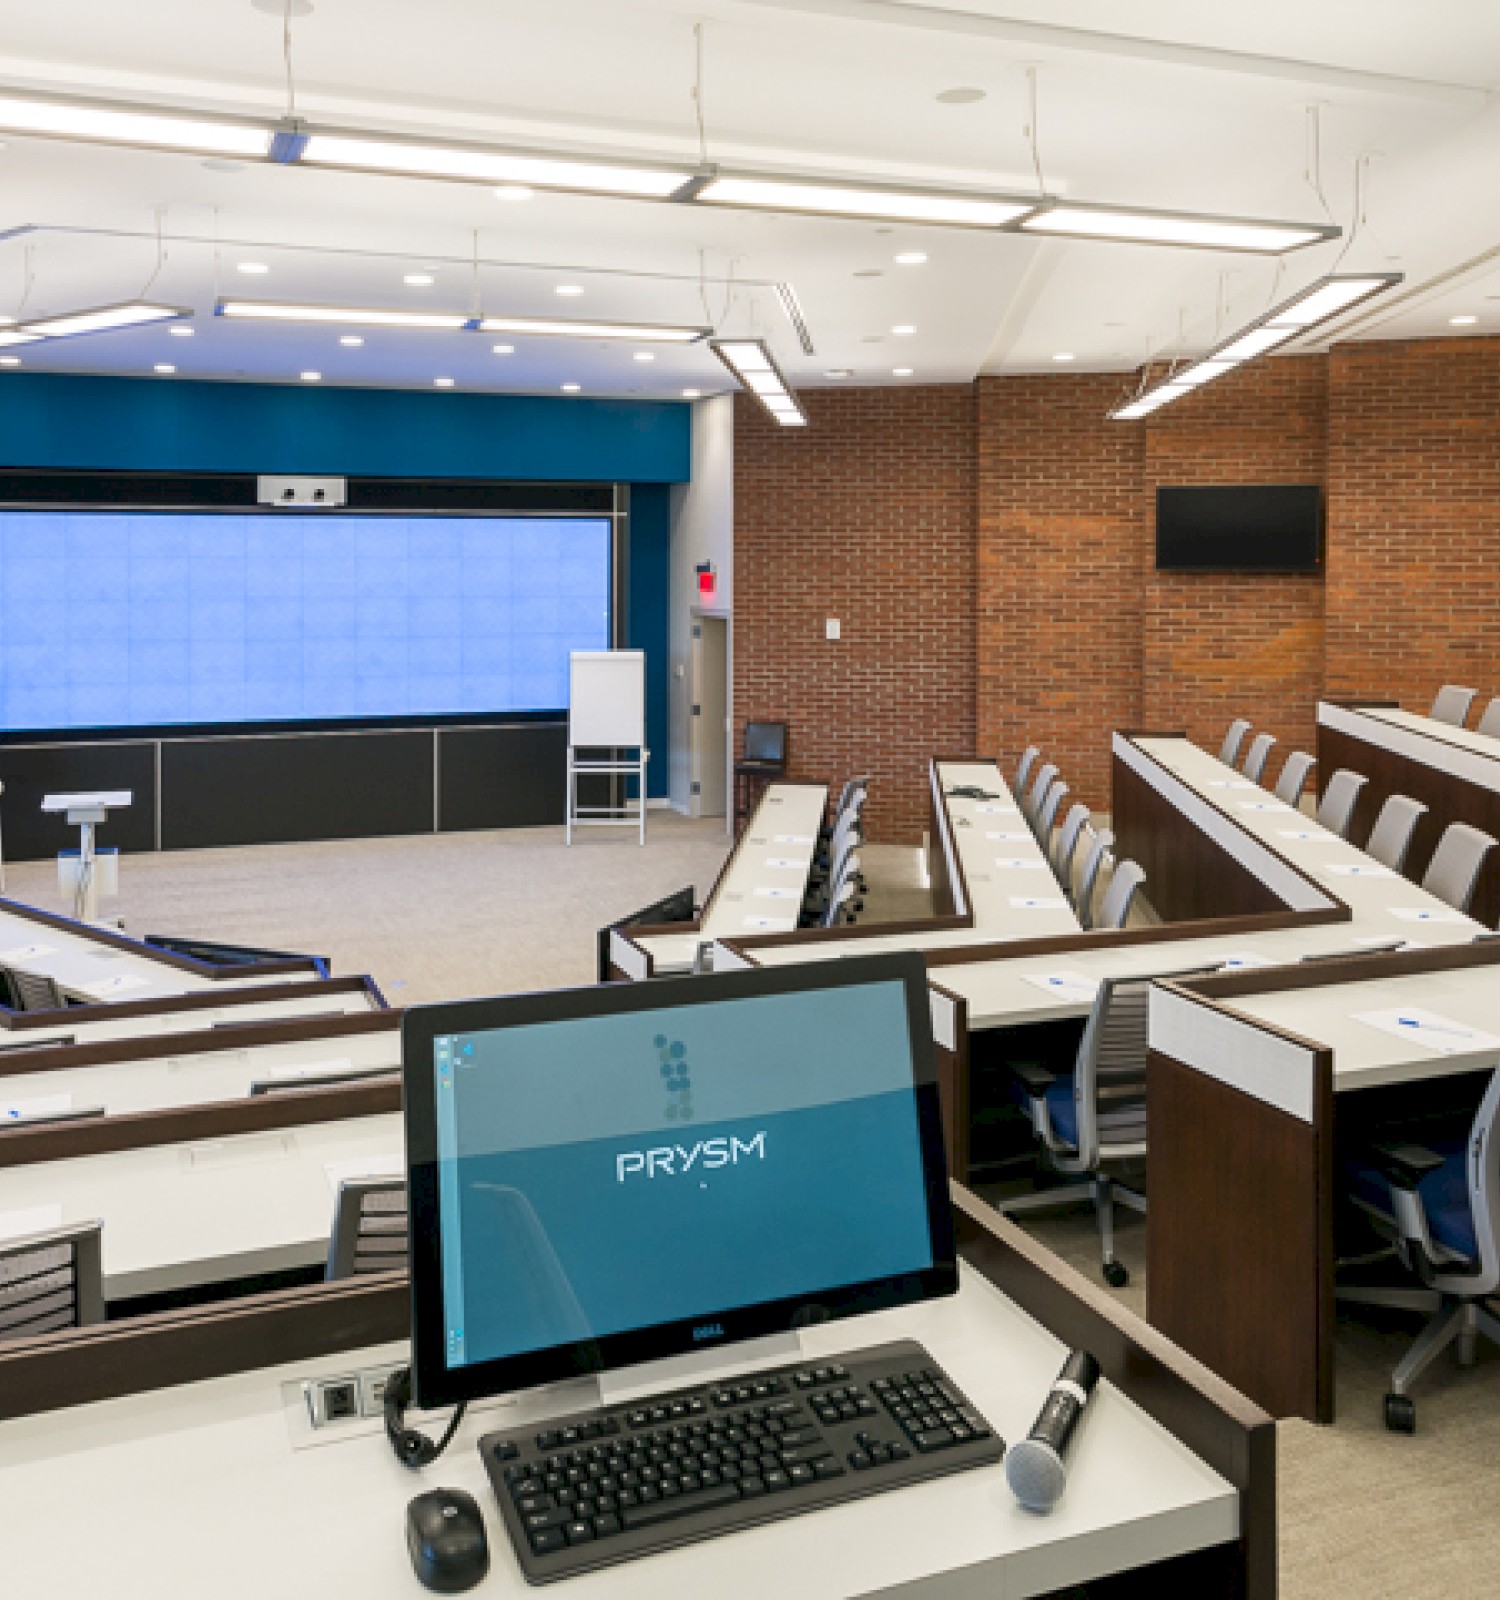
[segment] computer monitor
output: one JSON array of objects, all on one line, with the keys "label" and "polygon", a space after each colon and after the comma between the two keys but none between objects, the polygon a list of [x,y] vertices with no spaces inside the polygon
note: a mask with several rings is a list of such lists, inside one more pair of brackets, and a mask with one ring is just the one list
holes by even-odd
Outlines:
[{"label": "computer monitor", "polygon": [[762,723],[750,722],[745,725],[743,760],[772,764],[785,764],[787,724],[783,722]]},{"label": "computer monitor", "polygon": [[443,1405],[757,1337],[955,1292],[957,1279],[924,966],[912,953],[416,1007],[402,1021],[411,1239],[414,1396],[421,1406]]}]

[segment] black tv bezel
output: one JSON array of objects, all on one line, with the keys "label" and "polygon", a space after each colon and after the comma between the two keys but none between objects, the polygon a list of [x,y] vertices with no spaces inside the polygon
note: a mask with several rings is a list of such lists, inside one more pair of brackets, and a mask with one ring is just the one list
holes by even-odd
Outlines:
[{"label": "black tv bezel", "polygon": [[[765,968],[412,1007],[401,1018],[403,1095],[407,1147],[413,1391],[417,1405],[436,1408],[707,1349],[719,1350],[750,1339],[953,1294],[958,1282],[945,1150],[924,962],[914,951],[779,968]],[[686,1319],[453,1368],[446,1362],[433,1056],[437,1036],[817,990],[852,988],[894,982],[904,986],[932,1260],[930,1268],[788,1298],[705,1311]],[[711,1323],[724,1331],[706,1346],[700,1334]]]},{"label": "black tv bezel", "polygon": [[[1326,490],[1322,483],[1292,482],[1288,483],[1156,484],[1153,517],[1153,540],[1154,570],[1163,573],[1192,575],[1205,574],[1236,574],[1254,576],[1322,576],[1325,570],[1326,548]],[[1163,563],[1161,549],[1161,502],[1163,494],[1212,490],[1263,490],[1267,489],[1298,489],[1315,491],[1317,498],[1315,552],[1311,564],[1288,565],[1284,564]]]}]

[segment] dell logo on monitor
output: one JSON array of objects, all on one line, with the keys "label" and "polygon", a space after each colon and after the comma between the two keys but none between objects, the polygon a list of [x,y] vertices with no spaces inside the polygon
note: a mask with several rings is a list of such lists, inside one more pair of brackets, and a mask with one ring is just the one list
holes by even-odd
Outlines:
[{"label": "dell logo on monitor", "polygon": [[722,1338],[726,1335],[722,1324],[716,1322],[698,1326],[693,1329],[692,1335],[694,1342],[700,1342]]}]

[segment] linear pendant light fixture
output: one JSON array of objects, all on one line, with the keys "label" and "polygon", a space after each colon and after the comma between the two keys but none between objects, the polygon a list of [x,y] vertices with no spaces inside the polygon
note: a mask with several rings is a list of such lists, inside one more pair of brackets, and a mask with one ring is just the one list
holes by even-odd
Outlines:
[{"label": "linear pendant light fixture", "polygon": [[89,308],[42,318],[27,319],[17,325],[21,331],[40,338],[54,339],[86,334],[111,331],[189,317],[193,313],[185,308],[140,301]]},{"label": "linear pendant light fixture", "polygon": [[252,119],[185,114],[154,108],[5,91],[0,94],[0,131],[250,159],[331,170],[448,180],[592,195],[845,218],[1272,254],[1280,254],[1340,236],[1337,226],[1081,203],[1050,198],[831,178],[724,170],[712,165],[691,166],[397,137],[356,130],[318,129],[295,117],[258,125]]},{"label": "linear pendant light fixture", "polygon": [[480,332],[490,333],[630,341],[640,343],[666,343],[683,345],[698,342],[708,337],[711,331],[708,327],[635,324],[517,316],[482,316],[475,325]]},{"label": "linear pendant light fixture", "polygon": [[745,389],[752,393],[779,426],[806,426],[807,419],[764,341],[756,339],[712,340],[709,346]]},{"label": "linear pendant light fixture", "polygon": [[646,343],[690,344],[706,338],[711,330],[706,327],[617,323],[588,320],[416,311],[226,299],[217,301],[214,314],[234,320],[276,321],[307,324],[339,324],[594,339],[606,339]]},{"label": "linear pendant light fixture", "polygon": [[1146,416],[1208,382],[1346,312],[1354,306],[1390,289],[1403,280],[1401,273],[1330,276],[1321,279],[1233,335],[1209,353],[1164,378],[1160,383],[1109,413],[1110,420],[1136,420]]}]

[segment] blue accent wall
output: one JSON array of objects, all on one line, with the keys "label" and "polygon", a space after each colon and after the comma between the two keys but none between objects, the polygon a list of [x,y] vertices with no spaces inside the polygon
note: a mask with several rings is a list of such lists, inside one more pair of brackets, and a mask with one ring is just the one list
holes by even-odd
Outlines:
[{"label": "blue accent wall", "polygon": [[691,408],[684,403],[478,394],[17,373],[0,377],[0,466],[14,468],[591,481],[668,484],[689,479]]},{"label": "blue accent wall", "polygon": [[669,631],[670,489],[664,484],[637,484],[632,488],[630,504],[630,549],[627,603],[627,647],[644,649],[647,657],[646,730],[651,757],[647,775],[648,797],[663,798],[669,794]]}]

